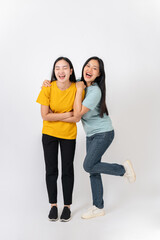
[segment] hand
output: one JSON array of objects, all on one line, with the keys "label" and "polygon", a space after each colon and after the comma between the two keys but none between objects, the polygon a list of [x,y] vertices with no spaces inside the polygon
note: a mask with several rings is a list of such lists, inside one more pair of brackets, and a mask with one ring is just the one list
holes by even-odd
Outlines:
[{"label": "hand", "polygon": [[50,87],[52,85],[50,83],[52,82],[48,80],[44,80],[42,85],[41,88],[46,87]]},{"label": "hand", "polygon": [[76,87],[78,91],[80,89],[83,90],[87,87],[86,86],[83,81],[78,81],[80,82],[76,82]]},{"label": "hand", "polygon": [[73,111],[69,112],[64,113],[66,114],[66,118],[72,117],[73,115]]},{"label": "hand", "polygon": [[49,113],[53,113],[53,112],[49,107]]}]

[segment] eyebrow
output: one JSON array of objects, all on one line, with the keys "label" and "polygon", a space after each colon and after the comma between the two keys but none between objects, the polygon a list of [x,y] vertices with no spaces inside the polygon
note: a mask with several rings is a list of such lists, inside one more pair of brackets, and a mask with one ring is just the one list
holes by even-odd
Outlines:
[{"label": "eyebrow", "polygon": [[56,65],[55,68],[58,67],[68,67],[68,65],[64,65],[62,66]]},{"label": "eyebrow", "polygon": [[[99,66],[93,65],[93,67],[99,68]],[[89,63],[86,65],[91,65]]]}]

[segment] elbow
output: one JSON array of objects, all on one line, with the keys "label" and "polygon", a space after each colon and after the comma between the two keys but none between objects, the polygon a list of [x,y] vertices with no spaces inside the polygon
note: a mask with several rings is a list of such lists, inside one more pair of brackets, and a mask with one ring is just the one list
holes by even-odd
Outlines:
[{"label": "elbow", "polygon": [[43,121],[47,121],[47,114],[41,114],[41,116],[43,120]]},{"label": "elbow", "polygon": [[78,120],[79,118],[79,122],[81,118],[81,114],[79,113],[75,113],[74,111],[74,118],[75,116]]},{"label": "elbow", "polygon": [[75,116],[75,122],[79,122],[81,119],[81,117],[79,116]]},{"label": "elbow", "polygon": [[75,122],[79,122],[81,119],[81,115],[77,113],[74,112],[74,114]]},{"label": "elbow", "polygon": [[77,123],[78,122],[81,120],[81,116],[77,117],[75,117]]}]

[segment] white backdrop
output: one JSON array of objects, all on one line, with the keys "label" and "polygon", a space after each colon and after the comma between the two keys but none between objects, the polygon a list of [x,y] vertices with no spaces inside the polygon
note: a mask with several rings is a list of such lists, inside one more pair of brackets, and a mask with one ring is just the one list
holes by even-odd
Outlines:
[{"label": "white backdrop", "polygon": [[[1,148],[0,165],[0,237],[4,240],[16,240],[61,239],[68,238],[76,240],[89,238],[96,239],[151,239],[154,234],[154,239],[160,239],[160,213],[158,201],[160,200],[159,188],[160,184],[159,178],[160,158],[159,150],[160,120],[160,101],[159,97],[160,89],[160,73],[159,69],[160,57],[160,2],[156,0],[83,0],[79,1],[73,0],[64,1],[44,0],[6,0],[0,2],[0,27],[1,31],[0,44],[0,69],[1,90],[0,94],[1,114],[1,133],[0,144]],[[107,76],[107,103],[116,135],[113,143],[108,151],[104,156],[103,161],[122,163],[126,159],[131,159],[137,174],[137,182],[130,186],[124,179],[111,176],[103,176],[106,216],[88,221],[80,220],[81,213],[91,204],[91,195],[88,174],[84,172],[82,166],[85,153],[85,135],[80,122],[78,128],[77,146],[75,160],[75,184],[72,209],[73,217],[71,222],[65,224],[59,223],[50,223],[47,219],[49,208],[44,177],[44,164],[41,137],[42,122],[40,114],[40,107],[36,102],[43,80],[50,78],[53,63],[57,57],[63,56],[70,58],[74,65],[77,78],[81,76],[81,68],[87,58],[96,55],[104,60]],[[58,186],[59,192],[58,196],[60,211],[63,205],[61,190],[61,183],[59,177]]]}]

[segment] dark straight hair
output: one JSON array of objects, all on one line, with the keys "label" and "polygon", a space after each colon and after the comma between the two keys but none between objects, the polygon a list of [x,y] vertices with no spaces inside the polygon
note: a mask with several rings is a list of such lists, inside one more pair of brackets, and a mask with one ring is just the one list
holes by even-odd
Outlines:
[{"label": "dark straight hair", "polygon": [[103,61],[99,58],[95,56],[94,56],[90,58],[84,63],[82,70],[82,74],[81,79],[85,84],[86,86],[86,82],[83,75],[84,68],[88,63],[91,60],[97,60],[99,64],[99,68],[100,76],[97,77],[92,84],[96,82],[101,90],[102,96],[101,95],[100,106],[100,117],[103,117],[103,115],[105,112],[108,116],[109,114],[106,104],[105,100],[106,96],[106,92],[105,79],[105,74],[104,65]]},{"label": "dark straight hair", "polygon": [[55,81],[56,79],[57,81],[55,74],[55,66],[58,61],[63,60],[64,60],[69,64],[70,68],[71,70],[72,68],[72,74],[70,76],[70,80],[69,78],[70,82],[76,82],[76,79],[74,70],[72,62],[67,58],[65,57],[60,57],[56,59],[54,63],[52,72],[51,77],[51,82]]}]

